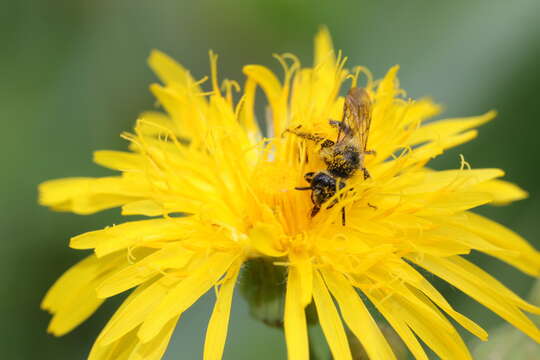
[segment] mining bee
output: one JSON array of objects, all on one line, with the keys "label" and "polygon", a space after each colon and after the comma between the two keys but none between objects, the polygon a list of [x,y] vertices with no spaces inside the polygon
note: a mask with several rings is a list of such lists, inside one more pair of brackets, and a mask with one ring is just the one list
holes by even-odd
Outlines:
[{"label": "mining bee", "polygon": [[[366,149],[371,120],[371,101],[368,93],[364,88],[352,87],[345,98],[342,121],[330,120],[330,125],[338,129],[337,139],[334,141],[312,134],[300,131],[301,126],[286,131],[308,140],[314,141],[320,145],[319,154],[327,166],[326,170],[315,172],[309,172],[304,175],[305,180],[310,184],[306,187],[296,187],[297,190],[312,190],[311,199],[314,205],[311,214],[313,218],[320,210],[322,205],[335,195],[337,191],[345,188],[345,180],[350,178],[360,169],[363,173],[364,180],[371,176],[364,166],[364,159],[365,155],[375,154],[375,151]],[[342,224],[345,225],[345,211],[342,207]],[[327,210],[337,203],[337,199],[328,205]]]}]

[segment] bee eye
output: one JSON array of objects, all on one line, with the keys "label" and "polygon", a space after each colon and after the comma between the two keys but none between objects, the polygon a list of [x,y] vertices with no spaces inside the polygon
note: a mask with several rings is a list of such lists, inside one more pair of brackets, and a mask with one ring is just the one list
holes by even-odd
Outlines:
[{"label": "bee eye", "polygon": [[304,179],[309,183],[311,183],[314,176],[314,172],[309,172],[304,175]]}]

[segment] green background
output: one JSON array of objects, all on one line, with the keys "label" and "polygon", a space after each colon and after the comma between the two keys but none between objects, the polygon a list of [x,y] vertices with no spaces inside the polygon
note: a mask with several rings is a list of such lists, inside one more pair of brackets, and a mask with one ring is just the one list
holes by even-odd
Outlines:
[{"label": "green background", "polygon": [[[0,1],[0,114],[1,206],[0,297],[0,357],[4,359],[85,359],[95,337],[122,298],[112,299],[81,327],[59,339],[45,333],[49,315],[39,309],[39,303],[46,290],[62,272],[86,254],[66,247],[70,236],[122,221],[118,209],[87,217],[52,212],[36,204],[36,185],[47,179],[69,176],[101,176],[109,173],[91,163],[91,152],[96,149],[124,149],[126,145],[118,136],[121,131],[130,129],[138,113],[155,106],[147,86],[156,79],[146,65],[146,58],[153,47],[166,52],[185,65],[199,78],[208,73],[208,48],[220,54],[220,75],[242,81],[241,66],[256,62],[279,69],[271,53],[292,52],[300,56],[304,64],[311,64],[312,39],[321,23],[329,26],[336,47],[349,56],[349,65],[365,64],[380,78],[392,64],[401,64],[400,81],[411,97],[428,95],[445,105],[447,116],[477,115],[495,107],[500,113],[496,120],[482,127],[478,139],[446,154],[434,164],[436,168],[458,167],[461,152],[473,167],[499,167],[507,171],[507,178],[531,192],[530,198],[507,207],[480,210],[523,235],[539,249],[540,181],[538,141],[540,130],[539,98],[540,94],[540,0],[497,1],[376,1],[316,2],[305,0],[254,1],[243,0],[213,1],[83,0]],[[278,359],[286,357],[282,334],[250,320],[243,300],[237,297],[234,305],[225,359]],[[170,359],[199,359],[212,300],[207,295],[181,319],[166,357]],[[478,254],[472,256],[517,293],[527,296],[534,281],[496,260]],[[487,329],[502,325],[500,319],[455,289],[438,283],[452,303]],[[507,342],[516,337],[503,327],[501,338]],[[489,349],[479,349],[478,358],[488,358]],[[540,353],[538,346],[528,342],[531,351]]]}]

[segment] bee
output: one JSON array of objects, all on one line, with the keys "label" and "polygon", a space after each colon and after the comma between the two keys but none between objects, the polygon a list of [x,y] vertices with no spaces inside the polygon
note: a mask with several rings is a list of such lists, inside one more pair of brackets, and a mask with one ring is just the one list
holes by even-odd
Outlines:
[{"label": "bee", "polygon": [[[375,151],[366,149],[371,121],[371,100],[368,93],[364,88],[353,87],[348,91],[344,104],[342,121],[330,120],[329,124],[338,129],[337,139],[334,141],[312,134],[300,131],[301,126],[286,131],[300,137],[320,144],[319,154],[327,166],[326,170],[305,173],[304,178],[310,186],[294,188],[298,190],[312,190],[311,199],[314,205],[311,212],[311,218],[316,215],[324,204],[346,185],[345,181],[355,175],[358,170],[362,171],[364,179],[370,178],[370,174],[364,164],[365,155],[374,155]],[[342,224],[345,225],[345,211],[342,207]],[[337,198],[326,207],[331,209],[337,202]]]}]

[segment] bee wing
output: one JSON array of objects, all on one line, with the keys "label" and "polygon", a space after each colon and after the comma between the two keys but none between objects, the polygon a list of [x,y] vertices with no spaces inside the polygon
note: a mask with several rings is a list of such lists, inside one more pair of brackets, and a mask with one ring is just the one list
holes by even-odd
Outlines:
[{"label": "bee wing", "polygon": [[371,123],[371,100],[366,90],[363,88],[352,87],[349,91],[345,99],[343,116],[336,143],[343,144],[350,144],[361,150],[365,151],[366,149],[369,131]]}]

